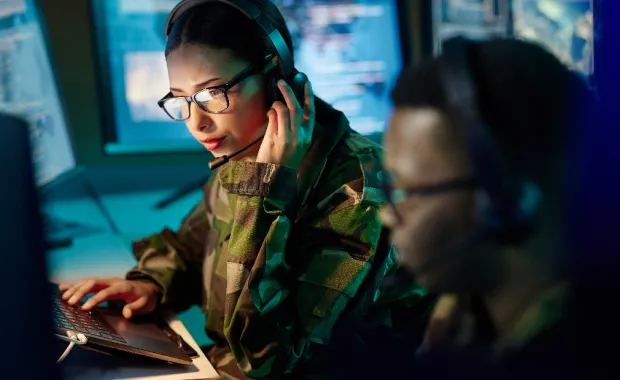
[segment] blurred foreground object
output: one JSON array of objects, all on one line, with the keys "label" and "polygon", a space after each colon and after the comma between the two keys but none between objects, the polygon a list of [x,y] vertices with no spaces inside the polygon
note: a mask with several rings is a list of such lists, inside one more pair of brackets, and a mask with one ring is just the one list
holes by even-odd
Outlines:
[{"label": "blurred foreground object", "polygon": [[6,346],[0,361],[0,372],[4,379],[58,379],[52,351],[52,328],[47,293],[46,269],[42,227],[31,159],[31,150],[28,132],[28,125],[22,120],[8,116],[0,115],[0,129],[2,133],[0,140],[0,219],[0,245],[2,249],[2,265],[0,265],[0,287],[3,291],[3,303],[5,307],[0,318],[2,329],[2,340]]}]

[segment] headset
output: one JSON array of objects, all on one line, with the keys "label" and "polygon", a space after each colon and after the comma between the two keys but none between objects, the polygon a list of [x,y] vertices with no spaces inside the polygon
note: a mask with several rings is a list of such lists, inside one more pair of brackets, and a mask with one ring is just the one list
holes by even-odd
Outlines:
[{"label": "headset", "polygon": [[534,183],[520,179],[508,172],[490,132],[479,112],[478,93],[471,67],[472,48],[477,43],[463,37],[455,37],[447,40],[442,44],[441,67],[441,79],[446,101],[448,117],[461,133],[477,180],[483,191],[484,202],[480,202],[478,214],[483,225],[484,232],[489,233],[500,243],[509,244],[521,244],[532,234],[538,209],[541,201],[541,192]]},{"label": "headset", "polygon": [[[264,44],[267,48],[266,55],[274,55],[277,61],[276,71],[268,75],[268,87],[269,104],[277,100],[284,101],[282,94],[277,85],[278,80],[284,79],[292,89],[299,103],[303,106],[305,85],[308,81],[307,76],[294,68],[293,55],[280,32],[269,19],[255,0],[182,0],[171,11],[166,22],[165,29],[165,36],[168,38],[174,23],[184,13],[199,5],[210,3],[217,3],[226,4],[236,9],[258,25],[264,34],[263,38]],[[269,13],[280,13],[275,5],[269,1],[260,2],[266,8],[272,8]]]},{"label": "headset", "polygon": [[[293,55],[280,32],[269,19],[255,0],[182,0],[171,11],[165,24],[165,36],[168,37],[176,20],[184,13],[199,5],[210,3],[219,3],[228,5],[236,9],[258,25],[263,32],[263,44],[266,48],[265,57],[274,56],[277,62],[276,70],[272,69],[267,76],[267,104],[271,104],[276,101],[284,102],[284,98],[277,84],[280,79],[284,79],[291,88],[299,104],[303,106],[305,86],[308,81],[307,76],[294,68]],[[213,170],[225,164],[233,157],[241,153],[262,141],[263,135],[246,146],[231,154],[222,156],[209,161],[209,168]],[[261,3],[265,8],[271,8],[270,13],[275,14],[279,13],[277,7],[268,0]]]}]

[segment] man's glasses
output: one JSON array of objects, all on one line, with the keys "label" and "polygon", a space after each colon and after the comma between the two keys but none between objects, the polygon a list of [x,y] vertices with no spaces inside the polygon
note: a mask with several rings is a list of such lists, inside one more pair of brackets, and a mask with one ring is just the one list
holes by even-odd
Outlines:
[{"label": "man's glasses", "polygon": [[190,96],[180,96],[176,97],[170,92],[158,102],[159,107],[163,109],[170,118],[176,121],[183,121],[189,119],[190,115],[190,105],[193,101],[198,107],[206,112],[216,114],[221,113],[227,110],[230,104],[228,96],[228,92],[231,88],[247,78],[261,71],[266,63],[273,57],[271,55],[266,57],[263,65],[250,65],[236,76],[226,83],[221,85],[209,87],[201,90]]},{"label": "man's glasses", "polygon": [[431,185],[408,188],[394,188],[393,176],[388,171],[381,171],[379,174],[379,182],[387,204],[399,222],[402,222],[402,217],[398,210],[397,205],[405,201],[408,197],[417,196],[430,196],[448,192],[475,188],[479,186],[479,182],[474,177],[460,178]]}]

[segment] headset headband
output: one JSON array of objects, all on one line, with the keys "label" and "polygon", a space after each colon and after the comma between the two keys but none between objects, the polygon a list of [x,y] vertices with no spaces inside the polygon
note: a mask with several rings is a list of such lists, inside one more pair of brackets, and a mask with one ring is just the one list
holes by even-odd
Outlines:
[{"label": "headset headband", "polygon": [[[264,38],[267,46],[271,47],[276,55],[278,62],[278,66],[284,78],[290,77],[294,70],[292,54],[280,32],[268,19],[259,7],[250,0],[183,0],[173,8],[168,17],[165,28],[165,36],[168,37],[175,21],[184,13],[195,6],[207,3],[221,3],[226,4],[240,11],[247,17],[257,23],[264,33]],[[266,6],[276,6],[269,2],[265,2]]]},{"label": "headset headband", "polygon": [[441,61],[444,68],[442,72],[442,82],[450,117],[462,134],[476,176],[487,193],[497,214],[501,219],[510,223],[520,218],[519,213],[519,202],[520,190],[513,187],[503,166],[501,157],[484,121],[479,113],[478,96],[477,89],[471,73],[471,65],[468,52],[474,42],[462,37],[457,37],[444,41],[442,48],[442,57]]}]

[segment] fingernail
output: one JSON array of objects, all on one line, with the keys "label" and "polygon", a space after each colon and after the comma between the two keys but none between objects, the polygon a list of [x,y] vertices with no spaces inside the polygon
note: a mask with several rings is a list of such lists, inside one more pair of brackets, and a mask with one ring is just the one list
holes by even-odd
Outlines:
[{"label": "fingernail", "polygon": [[284,86],[286,84],[284,80],[282,79],[281,78],[278,82],[279,85]]},{"label": "fingernail", "polygon": [[74,304],[78,301],[77,300],[75,296],[73,297],[71,297],[68,302],[70,304]]},{"label": "fingernail", "polygon": [[67,300],[69,298],[69,294],[67,293],[65,293],[62,295],[62,299]]},{"label": "fingernail", "polygon": [[91,303],[87,301],[82,307],[83,310],[90,308],[91,304]]}]

